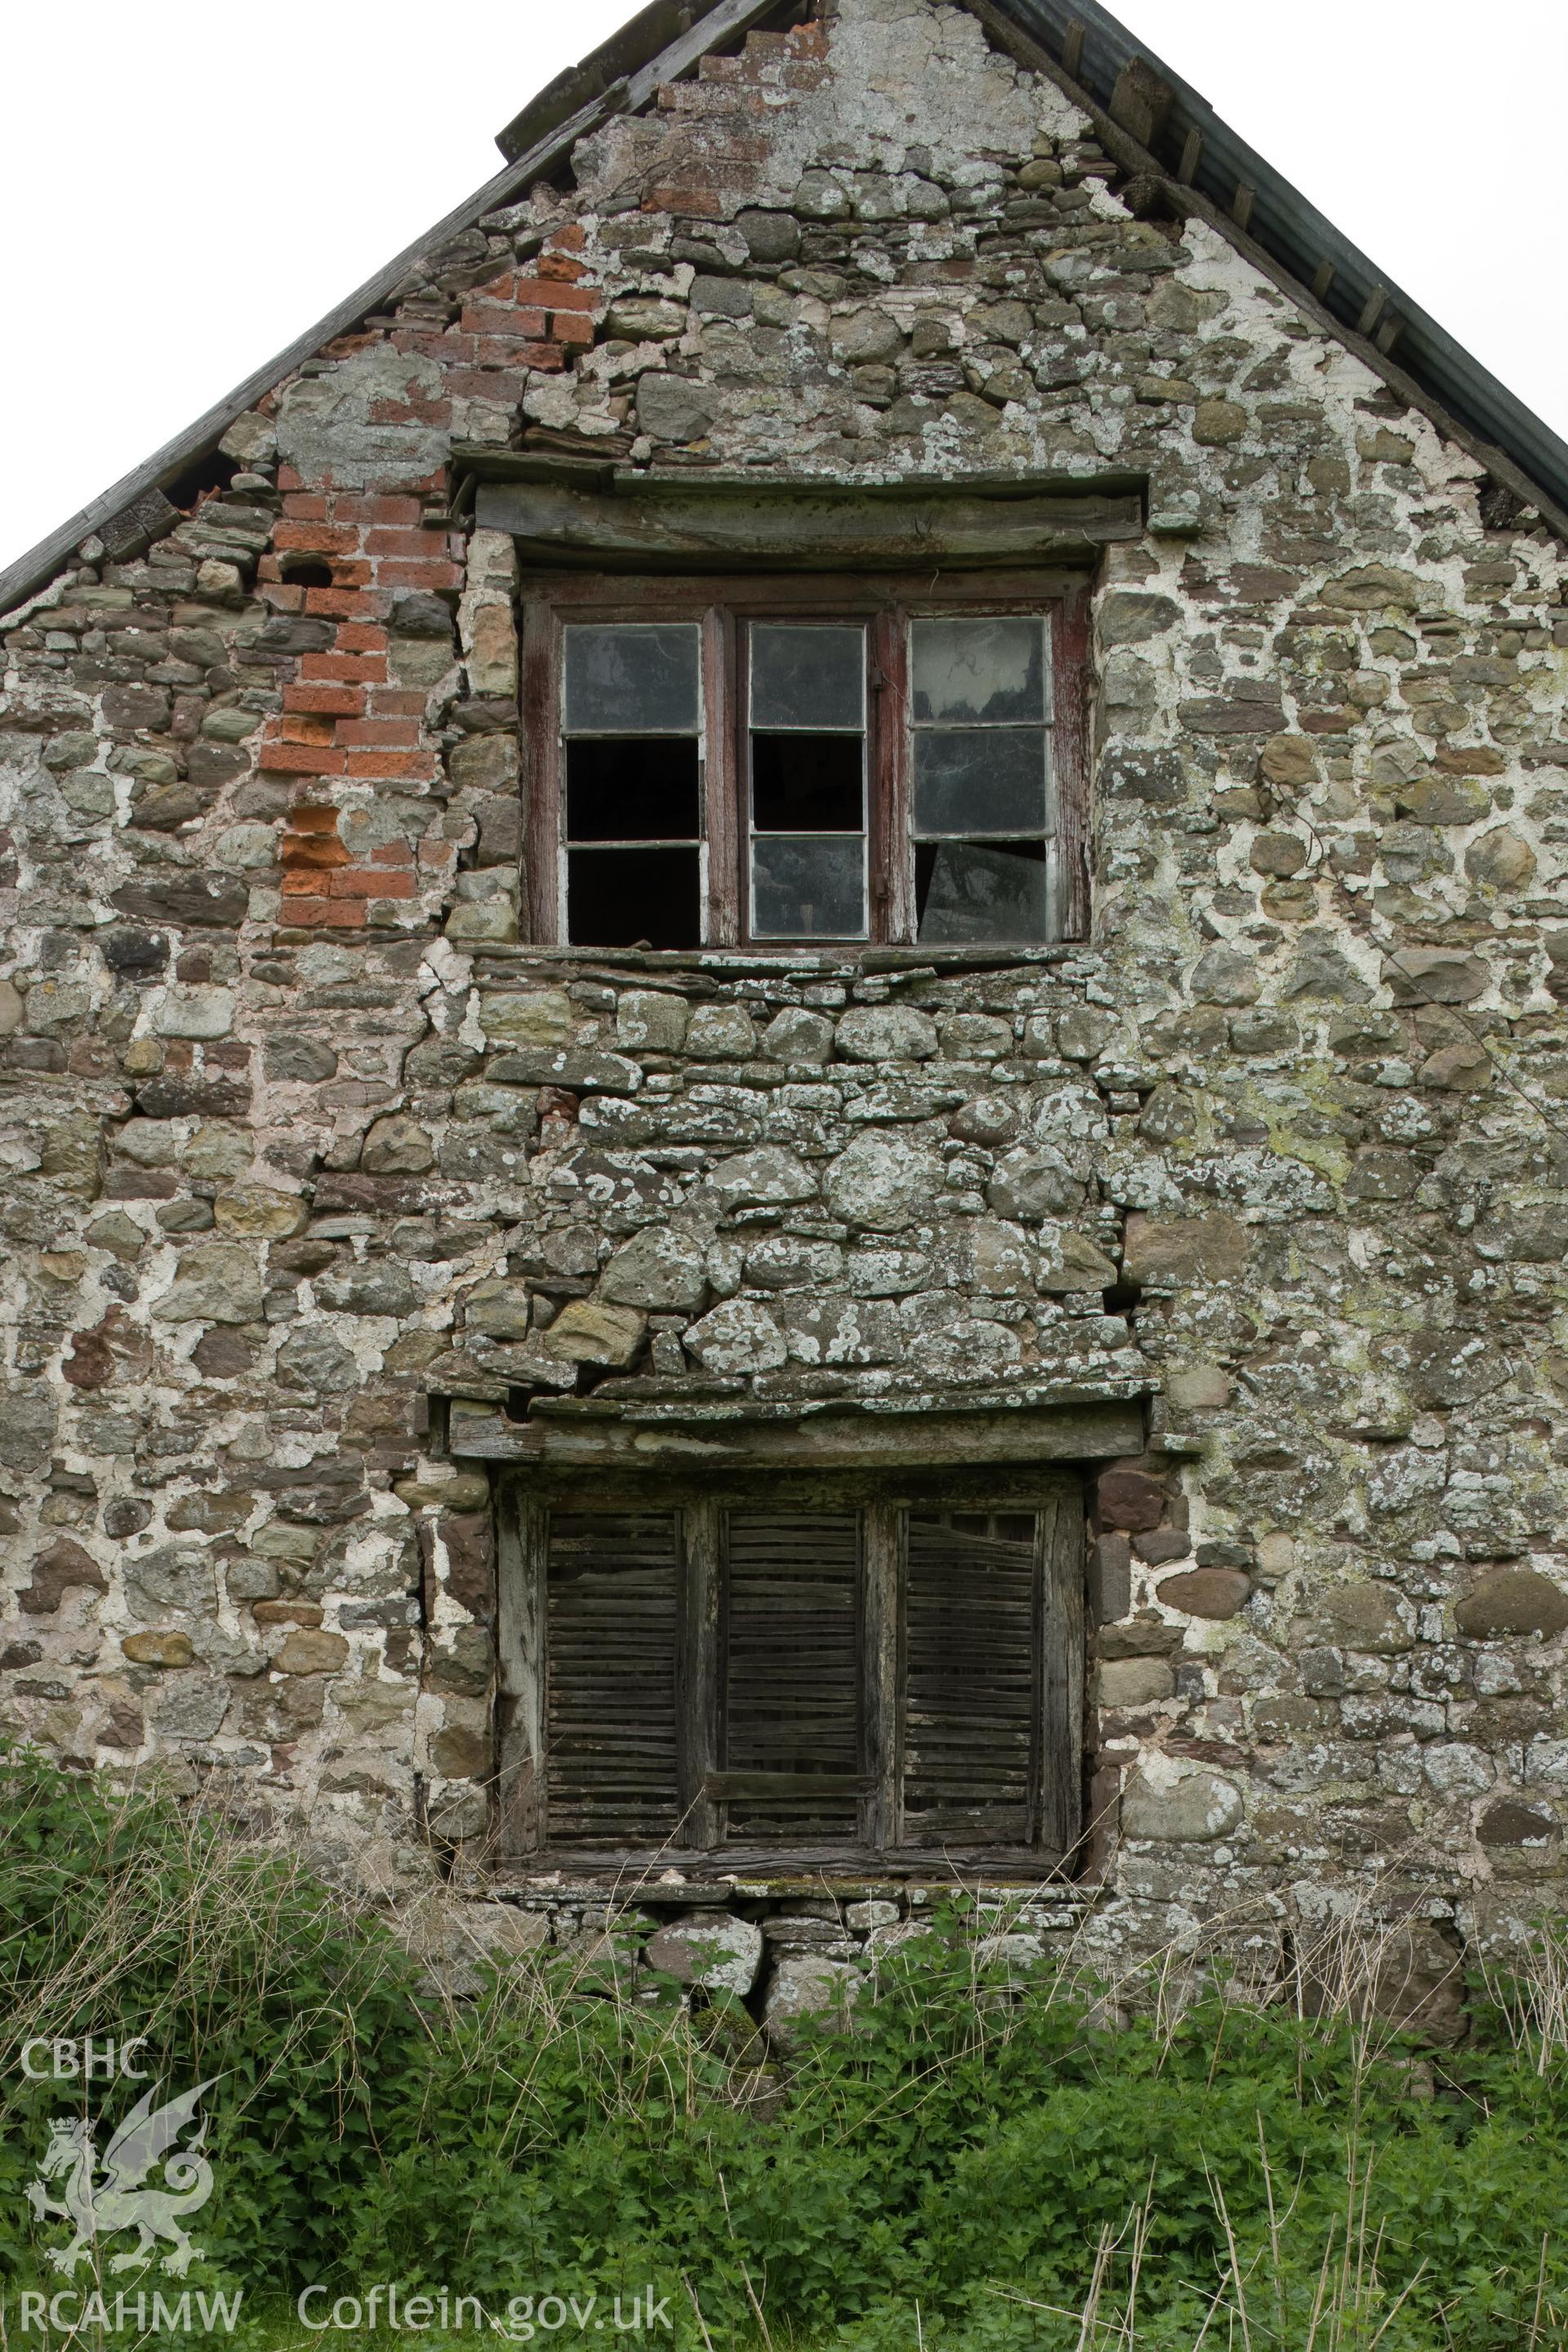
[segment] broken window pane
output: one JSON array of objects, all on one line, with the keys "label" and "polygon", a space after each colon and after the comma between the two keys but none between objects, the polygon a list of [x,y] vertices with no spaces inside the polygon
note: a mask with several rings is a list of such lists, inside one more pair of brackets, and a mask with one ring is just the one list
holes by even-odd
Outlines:
[{"label": "broken window pane", "polygon": [[911,627],[911,679],[913,717],[917,724],[992,724],[1041,722],[1047,718],[1044,624],[1039,618],[985,618],[916,621]]},{"label": "broken window pane", "polygon": [[569,625],[564,631],[564,725],[569,733],[695,733],[699,724],[700,630],[696,623]]},{"label": "broken window pane", "polygon": [[750,725],[758,730],[792,729],[862,730],[865,723],[865,633],[862,627],[757,623],[751,629]]},{"label": "broken window pane", "polygon": [[567,835],[570,841],[695,840],[699,834],[699,754],[696,738],[657,737],[649,739],[576,739],[566,745]]},{"label": "broken window pane", "polygon": [[756,938],[865,937],[867,929],[864,835],[804,838],[758,835],[752,843],[752,935]]},{"label": "broken window pane", "polygon": [[645,941],[654,949],[683,949],[700,944],[700,852],[695,843],[689,846],[573,847],[567,853],[567,937],[574,944],[632,947]]},{"label": "broken window pane", "polygon": [[758,832],[859,832],[864,830],[864,746],[858,734],[754,734],[752,739],[752,821]]},{"label": "broken window pane", "polygon": [[918,938],[922,944],[960,945],[991,942],[1043,943],[1050,938],[1051,866],[1046,844],[1038,840],[983,844],[952,841],[920,845],[917,850]]},{"label": "broken window pane", "polygon": [[917,730],[914,735],[914,828],[917,835],[1016,834],[1043,832],[1049,827],[1047,733],[1043,727],[988,730]]}]

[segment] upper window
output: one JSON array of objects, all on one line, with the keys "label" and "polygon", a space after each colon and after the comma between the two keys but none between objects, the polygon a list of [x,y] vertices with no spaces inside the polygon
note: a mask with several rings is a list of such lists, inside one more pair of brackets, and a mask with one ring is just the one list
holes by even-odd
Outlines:
[{"label": "upper window", "polygon": [[574,581],[537,596],[527,611],[528,867],[532,937],[542,942],[666,949],[747,944],[784,949],[826,941],[950,946],[1042,944],[1082,930],[1081,799],[1075,619],[1065,598],[968,595],[962,604],[823,587],[718,595],[693,583],[649,583],[629,608],[626,587]]}]

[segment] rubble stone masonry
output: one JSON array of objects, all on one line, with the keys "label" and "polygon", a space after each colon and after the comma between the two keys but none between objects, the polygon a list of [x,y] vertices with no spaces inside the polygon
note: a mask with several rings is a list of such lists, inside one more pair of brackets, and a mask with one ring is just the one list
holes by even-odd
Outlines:
[{"label": "rubble stone masonry", "polygon": [[[1567,1451],[1567,583],[1562,543],[1332,333],[1201,219],[1149,218],[1058,88],[994,50],[973,15],[936,0],[843,0],[830,20],[751,39],[579,144],[570,172],[427,255],[387,309],[306,362],[237,425],[165,533],[134,553],[95,541],[0,626],[0,1139],[5,1394],[0,1412],[0,1731],[121,1777],[151,1768],[307,1833],[319,1858],[385,1886],[485,1847],[494,1759],[495,1573],[488,1447],[531,1409],[642,1428],[1121,1402],[1143,1415],[1143,1451],[1089,1465],[1093,1934],[1130,1951],[1243,1914],[1264,1954],[1336,1902],[1405,1900],[1440,1948],[1504,1952],[1563,1897]],[[449,506],[453,445],[534,449],[813,484],[1020,475],[1141,481],[1146,527],[1092,572],[1090,937],[1028,953],[610,953],[521,944],[515,547]],[[844,1958],[829,1899],[801,1945]],[[898,1909],[859,1895],[867,1933]]]}]

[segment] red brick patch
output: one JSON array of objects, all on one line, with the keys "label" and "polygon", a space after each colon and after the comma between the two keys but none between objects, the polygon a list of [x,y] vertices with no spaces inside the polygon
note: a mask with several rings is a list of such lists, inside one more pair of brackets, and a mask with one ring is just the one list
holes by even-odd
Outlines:
[{"label": "red brick patch", "polygon": [[329,878],[329,893],[332,898],[401,899],[412,899],[416,894],[415,877],[411,871],[355,867],[333,872]]},{"label": "red brick patch", "polygon": [[358,547],[358,532],[353,529],[329,525],[324,522],[282,522],[274,525],[273,544],[278,551],[316,553],[328,556],[352,553]]},{"label": "red brick patch", "polygon": [[301,657],[300,677],[303,681],[341,681],[381,685],[387,676],[384,656],[377,654],[360,655],[335,652],[331,653],[308,653]]},{"label": "red brick patch", "polygon": [[337,747],[307,745],[287,742],[271,742],[261,745],[258,764],[264,772],[324,775],[342,774],[346,770],[347,755]]},{"label": "red brick patch", "polygon": [[519,302],[531,304],[552,310],[593,310],[600,306],[604,299],[601,289],[590,285],[574,285],[556,279],[520,278],[517,282],[516,298]]},{"label": "red brick patch", "polygon": [[345,746],[361,748],[384,746],[399,749],[411,749],[418,745],[421,731],[417,719],[405,718],[367,719],[353,717],[344,719],[337,728],[337,740]]},{"label": "red brick patch", "polygon": [[364,708],[365,694],[363,687],[342,684],[303,682],[286,686],[283,692],[284,709],[289,712],[328,714],[348,718],[360,717]]},{"label": "red brick patch", "polygon": [[288,908],[288,920],[292,925],[300,927],[362,927],[367,918],[363,900],[297,898],[290,899]]},{"label": "red brick patch", "polygon": [[[289,875],[313,876],[326,869],[340,866],[349,863],[349,852],[335,834],[331,835],[286,836],[282,855],[287,887]],[[307,882],[302,879],[299,887],[317,887],[313,881]]]},{"label": "red brick patch", "polygon": [[434,754],[428,751],[407,751],[359,750],[338,754],[346,760],[347,773],[353,778],[380,781],[429,781],[434,775]]}]

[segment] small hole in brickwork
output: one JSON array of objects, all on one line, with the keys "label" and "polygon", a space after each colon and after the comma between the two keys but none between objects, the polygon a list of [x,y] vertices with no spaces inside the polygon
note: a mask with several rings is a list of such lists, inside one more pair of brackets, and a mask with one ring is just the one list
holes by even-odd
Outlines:
[{"label": "small hole in brickwork", "polygon": [[164,486],[164,494],[174,507],[188,511],[203,496],[226,491],[239,468],[237,462],[215,449],[191,464],[172,482]]},{"label": "small hole in brickwork", "polygon": [[319,558],[284,556],[279,560],[280,576],[286,583],[301,587],[331,589],[334,584],[333,574],[330,563]]},{"label": "small hole in brickwork", "polygon": [[1488,476],[1480,492],[1479,501],[1480,517],[1485,529],[1501,530],[1513,527],[1522,510],[1522,502],[1514,492],[1494,478]]},{"label": "small hole in brickwork", "polygon": [[1134,1312],[1142,1301],[1142,1289],[1138,1283],[1123,1279],[1107,1287],[1102,1294],[1104,1311],[1109,1316],[1121,1316]]},{"label": "small hole in brickwork", "polygon": [[1178,241],[1185,228],[1186,212],[1178,190],[1159,173],[1141,173],[1111,184],[1114,194],[1119,194],[1134,218],[1148,223],[1172,242]]}]

